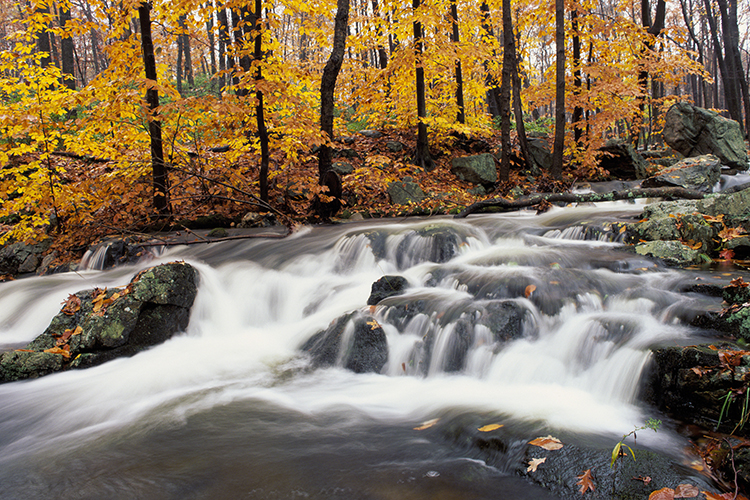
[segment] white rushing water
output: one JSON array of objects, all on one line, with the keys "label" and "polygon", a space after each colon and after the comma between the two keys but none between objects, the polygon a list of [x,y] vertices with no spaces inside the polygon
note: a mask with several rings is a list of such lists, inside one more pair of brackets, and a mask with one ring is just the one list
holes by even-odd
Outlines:
[{"label": "white rushing water", "polygon": [[[231,242],[203,246],[171,248],[154,261],[116,270],[26,279],[0,285],[0,343],[18,346],[42,332],[69,293],[84,289],[125,284],[140,268],[184,258],[200,271],[200,286],[187,331],[148,351],[98,366],[0,386],[0,465],[18,463],[114,437],[126,429],[139,428],[139,433],[182,425],[192,417],[244,401],[311,418],[349,411],[380,422],[420,422],[454,410],[468,410],[564,431],[620,436],[648,418],[636,400],[641,374],[649,359],[649,346],[681,340],[690,333],[676,311],[691,309],[691,298],[672,292],[681,274],[657,268],[633,255],[615,253],[615,243],[566,241],[553,231],[567,220],[594,216],[593,208],[537,216],[521,215],[477,217],[470,223],[445,219],[303,230],[286,240]],[[387,334],[389,358],[381,373],[355,374],[340,367],[309,369],[309,359],[300,353],[300,345],[337,318],[352,311],[372,314]],[[487,325],[475,321],[491,303],[512,301],[526,311],[522,334],[516,339],[498,343]],[[366,305],[372,283],[388,273],[405,276],[411,284],[405,295],[372,308]],[[470,346],[460,371],[444,371],[460,323],[469,324]],[[455,236],[448,245],[456,254],[445,262],[435,247],[435,227]],[[393,305],[421,301],[424,310],[399,323]],[[435,338],[430,358],[419,358],[424,339]],[[419,371],[415,359],[429,364]],[[527,285],[536,289],[526,298]]]}]

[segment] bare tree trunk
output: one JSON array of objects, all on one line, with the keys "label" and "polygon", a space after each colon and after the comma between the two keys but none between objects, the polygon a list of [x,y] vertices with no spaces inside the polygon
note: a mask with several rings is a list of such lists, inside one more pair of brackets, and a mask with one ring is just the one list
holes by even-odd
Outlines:
[{"label": "bare tree trunk", "polygon": [[511,150],[510,131],[510,123],[511,119],[510,114],[511,78],[511,68],[514,63],[512,59],[513,55],[512,45],[514,44],[514,37],[512,25],[511,0],[502,0],[503,40],[503,59],[501,77],[500,100],[501,137],[501,164],[499,174],[499,180],[502,182],[509,180]]},{"label": "bare tree trunk", "polygon": [[732,91],[736,94],[737,106],[737,115],[736,119],[742,126],[742,107],[739,102],[741,95],[744,102],[745,120],[744,126],[746,138],[750,130],[750,98],[747,82],[745,78],[739,46],[739,31],[737,15],[737,0],[717,0],[721,14],[725,53],[725,62],[729,81],[724,83],[734,87]]},{"label": "bare tree trunk", "polygon": [[[61,37],[61,58],[63,78],[63,84],[71,90],[76,90],[74,49],[74,43],[71,35],[64,33]],[[71,20],[71,13],[69,9],[60,8],[59,15],[60,26],[64,30],[69,27],[69,23]]]},{"label": "bare tree trunk", "polygon": [[216,46],[214,30],[214,14],[213,1],[206,3],[206,12],[209,14],[206,22],[206,30],[208,41],[208,47],[210,55],[210,71],[211,81],[210,85],[212,89],[215,89],[215,81],[213,78],[216,73]]},{"label": "bare tree trunk", "polygon": [[223,91],[227,84],[226,71],[230,67],[227,63],[227,55],[226,53],[229,46],[229,40],[228,21],[226,8],[222,3],[217,10],[217,16],[219,24],[219,44],[218,48],[219,66],[219,70],[221,74],[219,81],[220,92]]},{"label": "bare tree trunk", "polygon": [[[457,56],[455,63],[456,97],[456,101],[458,109],[456,120],[463,125],[465,122],[465,112],[463,90],[463,80],[461,60]],[[451,0],[450,5],[450,17],[452,26],[451,41],[454,44],[454,48],[458,46],[460,38],[458,20],[457,0]]]},{"label": "bare tree trunk", "polygon": [[[424,71],[422,58],[423,52],[423,40],[422,25],[420,21],[414,20],[413,26],[415,50],[417,62],[416,71],[416,84],[417,104],[418,126],[416,149],[414,160],[414,164],[426,171],[432,171],[434,168],[434,163],[430,154],[427,130],[427,126],[424,120],[426,117],[426,94],[424,78]],[[416,14],[421,3],[421,0],[413,0],[413,10]]]},{"label": "bare tree trunk", "polygon": [[555,135],[552,159],[551,174],[554,179],[562,179],[562,175],[565,129],[565,49],[564,0],[555,0],[556,38],[556,92],[555,115]]},{"label": "bare tree trunk", "polygon": [[[51,48],[51,40],[49,31],[45,27],[36,33],[36,44],[37,52],[45,53],[40,60],[41,67],[44,68],[48,67],[52,61],[51,56],[52,49]],[[49,14],[49,7],[45,6],[46,7],[37,7],[36,12],[42,14]]]},{"label": "bare tree trunk", "polygon": [[[338,0],[334,27],[333,48],[323,71],[321,82],[321,101],[320,122],[326,143],[322,145],[319,151],[319,184],[328,188],[328,192],[323,194],[331,197],[340,198],[342,194],[341,180],[335,172],[331,170],[332,158],[332,152],[329,142],[333,139],[334,105],[334,96],[336,81],[342,65],[346,47],[346,41],[348,30],[349,8],[349,0]],[[316,212],[322,217],[328,218],[338,211],[340,203],[337,199],[329,202],[317,202]]]},{"label": "bare tree trunk", "polygon": [[[491,73],[488,60],[483,63],[486,73],[485,78],[485,82],[487,86],[487,93],[488,113],[494,118],[499,117],[501,105],[498,86],[495,78]],[[482,13],[482,29],[490,40],[495,37],[490,20],[490,10],[486,0],[483,0],[480,9]],[[494,59],[495,55],[493,52],[492,56]]]},{"label": "bare tree trunk", "polygon": [[[257,132],[261,150],[261,159],[259,176],[260,192],[261,201],[268,202],[268,181],[269,159],[269,138],[264,115],[264,94],[258,87],[257,83],[262,80],[262,70],[258,64],[254,78],[256,83],[256,114]],[[262,42],[262,33],[260,20],[262,9],[262,0],[255,0],[254,11],[250,18],[250,29],[255,32],[254,43],[254,51],[253,56],[256,61],[262,61],[263,57]]]},{"label": "bare tree trunk", "polygon": [[[168,197],[168,178],[164,160],[162,143],[161,122],[156,115],[159,104],[159,98],[158,91],[154,85],[150,85],[145,93],[151,115],[149,119],[149,132],[150,138],[154,196],[153,200],[155,209],[162,215],[166,215],[170,213]],[[150,5],[146,2],[142,2],[139,6],[138,10],[141,29],[141,44],[146,78],[156,83],[157,77],[154,50],[151,32]]]},{"label": "bare tree trunk", "polygon": [[[573,92],[576,97],[580,96],[582,89],[581,54],[580,47],[580,40],[578,18],[578,11],[575,9],[571,11],[572,30],[573,34],[572,40],[573,54]],[[572,124],[574,128],[574,140],[578,148],[582,148],[581,140],[583,133],[583,124],[581,123],[583,118],[583,108],[576,104],[573,110],[572,119]]]}]

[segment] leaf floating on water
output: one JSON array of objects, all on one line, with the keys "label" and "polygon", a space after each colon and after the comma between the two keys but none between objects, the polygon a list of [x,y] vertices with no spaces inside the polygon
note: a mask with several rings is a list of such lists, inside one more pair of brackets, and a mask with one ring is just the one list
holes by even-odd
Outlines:
[{"label": "leaf floating on water", "polygon": [[696,497],[700,494],[700,490],[696,486],[689,484],[679,484],[675,489],[674,498],[691,498]]},{"label": "leaf floating on water", "polygon": [[587,491],[595,491],[595,486],[592,475],[591,470],[592,469],[588,469],[581,474],[577,476],[578,480],[577,484],[580,486],[580,492],[583,496]]},{"label": "leaf floating on water", "polygon": [[421,431],[429,428],[432,427],[438,423],[440,419],[439,418],[435,418],[424,422],[419,426],[414,428],[414,430]]},{"label": "leaf floating on water", "polygon": [[525,297],[528,298],[529,298],[536,289],[536,286],[532,284],[531,284],[527,286],[525,290]]},{"label": "leaf floating on water", "polygon": [[550,435],[545,437],[539,437],[529,442],[529,444],[540,447],[550,451],[561,449],[563,446],[562,442],[558,439]]},{"label": "leaf floating on water", "polygon": [[489,432],[500,428],[504,426],[504,424],[489,424],[479,428],[477,429],[481,432]]},{"label": "leaf floating on water", "polygon": [[528,463],[527,472],[536,472],[538,466],[545,462],[547,458],[545,457],[543,458],[532,458]]},{"label": "leaf floating on water", "polygon": [[672,488],[665,488],[667,487],[654,491],[649,495],[648,500],[675,500],[675,492]]},{"label": "leaf floating on water", "polygon": [[380,326],[378,322],[374,320],[370,320],[372,321],[368,321],[367,324],[368,325],[371,327],[371,330],[375,330],[379,328],[380,328]]}]

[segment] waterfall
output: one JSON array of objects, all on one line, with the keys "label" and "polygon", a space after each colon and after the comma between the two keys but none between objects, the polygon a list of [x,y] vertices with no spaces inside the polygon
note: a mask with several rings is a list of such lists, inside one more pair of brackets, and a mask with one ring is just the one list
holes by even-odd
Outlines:
[{"label": "waterfall", "polygon": [[[637,398],[641,376],[649,361],[649,346],[686,339],[691,331],[680,319],[695,299],[673,292],[688,277],[676,271],[625,263],[643,258],[616,251],[617,243],[552,238],[548,231],[563,231],[570,214],[557,212],[531,220],[527,215],[481,216],[467,223],[446,219],[309,228],[285,240],[253,241],[170,248],[148,264],[184,259],[200,270],[200,289],[185,333],[140,354],[91,368],[0,386],[0,469],[55,463],[61,450],[101,453],[100,442],[129,450],[152,432],[160,436],[205,419],[206,430],[218,426],[228,432],[252,423],[267,436],[340,436],[342,413],[361,422],[379,422],[411,429],[415,423],[461,409],[496,415],[499,420],[527,422],[546,429],[619,436],[647,418]],[[0,285],[0,344],[16,347],[42,332],[68,294],[81,289],[122,284],[147,263],[107,271],[34,278]],[[386,334],[388,359],[380,373],[354,374],[343,367],[354,323],[346,325],[336,365],[314,369],[300,347],[314,335],[350,312],[373,318]],[[404,276],[410,285],[402,295],[390,297],[375,306],[367,306],[372,283],[388,274]],[[272,428],[274,419],[298,421],[292,429]],[[227,424],[220,416],[226,411],[246,416]],[[583,208],[574,217],[590,217],[595,212]],[[167,444],[179,456],[180,443]]]}]

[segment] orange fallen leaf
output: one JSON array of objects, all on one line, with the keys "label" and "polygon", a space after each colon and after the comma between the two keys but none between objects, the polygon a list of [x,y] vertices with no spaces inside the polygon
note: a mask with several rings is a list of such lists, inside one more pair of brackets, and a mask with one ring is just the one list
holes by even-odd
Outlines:
[{"label": "orange fallen leaf", "polygon": [[66,345],[62,347],[56,347],[48,349],[46,349],[42,352],[53,354],[57,354],[61,355],[66,358],[70,357],[69,345]]},{"label": "orange fallen leaf", "polygon": [[648,498],[650,500],[674,500],[675,496],[675,491],[671,488],[662,488],[651,493]]},{"label": "orange fallen leaf", "polygon": [[419,426],[414,428],[414,430],[421,431],[429,428],[432,427],[438,423],[440,419],[439,418],[435,418],[424,422]]},{"label": "orange fallen leaf", "polygon": [[526,298],[529,298],[536,289],[536,286],[532,284],[529,284],[525,289],[525,290],[524,294]]},{"label": "orange fallen leaf", "polygon": [[587,491],[594,491],[595,487],[591,471],[591,469],[588,469],[581,474],[577,476],[578,480],[577,484],[580,485],[580,492],[583,496]]},{"label": "orange fallen leaf", "polygon": [[540,447],[550,451],[561,449],[563,445],[560,440],[550,435],[545,437],[539,437],[529,442],[529,444]]},{"label": "orange fallen leaf", "polygon": [[689,484],[679,484],[675,489],[674,498],[691,498],[696,497],[700,494],[700,490],[696,486]]},{"label": "orange fallen leaf", "polygon": [[71,316],[81,309],[81,299],[74,294],[70,294],[64,303],[63,307],[61,311],[63,314]]},{"label": "orange fallen leaf", "polygon": [[504,426],[504,424],[489,424],[479,428],[477,429],[481,432],[489,432],[500,428]]},{"label": "orange fallen leaf", "polygon": [[527,472],[534,472],[537,470],[538,466],[545,462],[546,461],[546,457],[542,458],[532,458],[528,463]]}]

